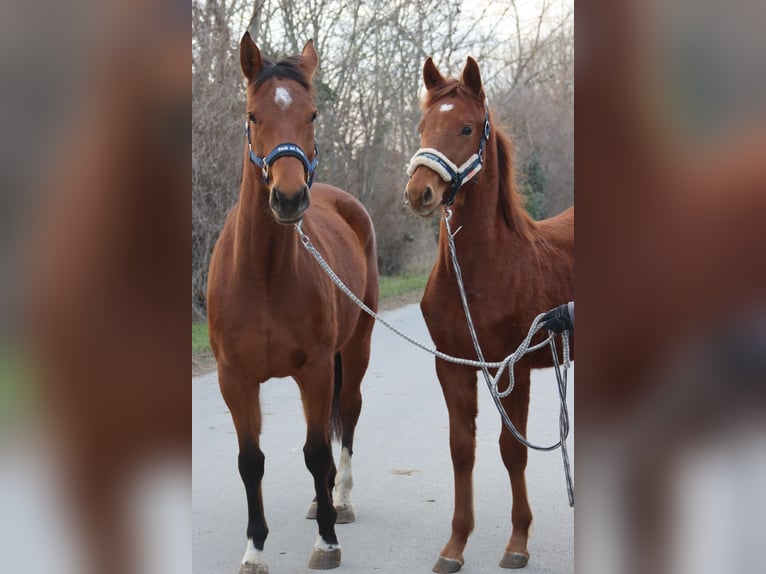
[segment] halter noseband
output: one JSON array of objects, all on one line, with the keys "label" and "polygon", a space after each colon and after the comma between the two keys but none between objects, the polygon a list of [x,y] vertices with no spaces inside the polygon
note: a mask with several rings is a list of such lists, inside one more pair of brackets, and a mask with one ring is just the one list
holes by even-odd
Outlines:
[{"label": "halter noseband", "polygon": [[312,186],[314,175],[318,162],[318,149],[315,141],[314,146],[314,159],[309,161],[307,155],[300,146],[292,143],[282,143],[278,145],[273,149],[264,157],[258,157],[252,149],[251,143],[249,122],[246,119],[245,126],[245,131],[247,139],[250,162],[261,168],[264,183],[268,183],[268,169],[278,158],[287,156],[299,159],[303,165],[307,184],[309,188]]},{"label": "halter noseband", "polygon": [[478,151],[470,157],[459,167],[442,153],[434,148],[420,148],[411,159],[407,168],[407,173],[410,178],[418,166],[423,165],[435,172],[446,182],[450,184],[448,193],[443,197],[442,204],[446,206],[452,205],[459,190],[463,185],[475,177],[483,167],[483,153],[490,134],[490,128],[487,103],[485,101],[485,113],[483,131]]}]

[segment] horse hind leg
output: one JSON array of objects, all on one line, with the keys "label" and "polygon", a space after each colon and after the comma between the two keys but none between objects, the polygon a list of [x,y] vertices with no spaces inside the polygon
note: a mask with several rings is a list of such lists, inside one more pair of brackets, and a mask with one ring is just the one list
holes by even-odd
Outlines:
[{"label": "horse hind leg", "polygon": [[355,514],[353,506],[350,499],[350,492],[353,486],[353,480],[351,464],[351,459],[352,451],[343,445],[341,452],[338,471],[335,478],[334,484],[333,501],[337,514],[336,524],[346,524],[355,522]]},{"label": "horse hind leg", "polygon": [[339,395],[339,413],[341,437],[341,452],[338,471],[335,479],[334,502],[338,515],[338,524],[351,523],[355,521],[355,514],[350,495],[353,485],[352,461],[355,430],[357,425],[362,406],[361,384],[369,364],[372,321],[364,315],[363,322],[347,346],[342,350],[340,364],[342,375],[342,384]]},{"label": "horse hind leg", "polygon": [[[499,563],[500,567],[513,569],[526,567],[530,556],[527,546],[532,515],[528,500],[525,475],[528,456],[527,448],[516,439],[503,424],[499,440],[502,459],[509,475],[512,491],[512,532],[503,557]],[[515,427],[522,435],[526,436],[529,401],[529,388],[530,374],[528,369],[519,369],[516,378],[516,385],[512,393],[502,401]]]},{"label": "horse hind leg", "polygon": [[[333,374],[334,380],[332,408],[329,426],[329,430],[331,439],[341,434],[341,424],[339,412],[340,408],[340,394],[343,378],[342,359],[340,353],[336,353],[334,357],[334,365]],[[315,520],[317,509],[317,498],[315,496],[306,514],[307,519]],[[329,484],[333,485],[336,484],[337,470],[333,461],[330,469],[329,478]],[[348,523],[354,521],[353,515],[349,521],[347,511],[342,517],[339,511],[339,515],[336,524]],[[341,457],[341,463],[343,463],[344,458],[342,452]]]}]

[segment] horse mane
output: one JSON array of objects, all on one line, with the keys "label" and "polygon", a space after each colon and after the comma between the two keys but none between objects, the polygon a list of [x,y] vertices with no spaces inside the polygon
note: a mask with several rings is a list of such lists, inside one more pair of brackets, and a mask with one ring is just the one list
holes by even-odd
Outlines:
[{"label": "horse mane", "polygon": [[449,78],[442,84],[431,89],[426,92],[426,96],[423,102],[423,109],[425,110],[438,100],[447,96],[462,96],[475,101],[480,105],[484,104],[481,98],[466,87],[463,83],[458,80],[453,78]]},{"label": "horse mane", "polygon": [[531,239],[534,226],[534,222],[524,207],[524,199],[517,190],[513,160],[513,144],[505,133],[492,124],[496,145],[496,158],[499,182],[499,201],[504,220],[509,228],[515,230],[525,239]]},{"label": "horse mane", "polygon": [[[490,116],[490,121],[495,138],[497,167],[499,184],[498,197],[501,212],[508,228],[517,231],[524,239],[531,240],[535,224],[524,207],[524,200],[517,189],[513,161],[513,145],[508,136],[493,123]],[[477,95],[457,79],[449,78],[442,84],[427,91],[423,104],[424,111],[440,99],[449,96],[461,96],[473,100],[483,107],[485,103],[481,97]]]},{"label": "horse mane", "polygon": [[277,62],[267,59],[263,60],[264,66],[254,81],[253,84],[256,89],[272,78],[286,79],[295,81],[311,93],[312,97],[314,94],[312,82],[307,78],[303,69],[300,64],[300,58],[296,56],[292,56],[283,59]]}]

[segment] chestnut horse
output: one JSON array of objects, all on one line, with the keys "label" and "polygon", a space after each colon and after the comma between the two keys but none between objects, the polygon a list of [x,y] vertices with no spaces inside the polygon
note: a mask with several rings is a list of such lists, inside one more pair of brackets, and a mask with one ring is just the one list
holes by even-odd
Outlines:
[{"label": "chestnut horse", "polygon": [[[514,183],[511,145],[507,137],[492,124],[477,62],[469,57],[460,80],[443,77],[430,57],[425,63],[423,73],[427,93],[419,129],[423,148],[413,157],[408,170],[411,176],[405,192],[405,200],[416,214],[426,217],[443,204],[453,206],[452,229],[463,228],[455,238],[469,304],[484,353],[488,361],[499,361],[519,346],[536,315],[574,298],[574,208],[552,218],[535,223],[526,212]],[[472,475],[475,457],[475,420],[477,413],[476,369],[436,359],[436,369],[449,413],[450,443],[455,485],[455,502],[451,536],[434,567],[434,572],[457,572],[463,565],[463,551],[474,525]],[[449,254],[444,220],[440,228],[438,256],[427,283],[421,307],[429,332],[438,349],[453,356],[475,357]],[[499,566],[506,568],[524,567],[529,559],[527,544],[532,516],[527,497],[525,474],[528,450],[503,426],[499,440],[502,459],[509,474],[513,496],[511,536]],[[550,351],[545,348],[525,356],[517,365],[515,389],[502,402],[516,428],[525,435],[528,413],[531,369],[553,366]]]},{"label": "chestnut horse", "polygon": [[[313,123],[317,113],[311,81],[319,59],[310,40],[299,55],[274,63],[262,58],[258,48],[246,32],[240,47],[241,68],[247,80],[247,132],[240,199],[228,216],[213,254],[209,271],[208,306],[210,341],[218,363],[219,387],[233,417],[239,444],[239,470],[245,486],[248,507],[247,548],[239,573],[258,574],[269,572],[262,555],[268,531],[263,509],[261,486],[265,457],[258,444],[261,427],[259,385],[273,377],[293,377],[300,389],[308,430],[304,450],[305,463],[314,478],[318,536],[308,567],[322,569],[338,567],[340,552],[334,523],[355,520],[349,494],[352,485],[351,460],[354,432],[362,404],[360,385],[368,364],[373,320],[342,295],[303,249],[293,224],[299,222],[341,277],[372,309],[377,307],[378,281],[375,237],[371,220],[360,202],[346,192],[324,184],[311,185],[317,158]],[[341,437],[342,451],[337,474],[331,447],[331,432]],[[335,484],[335,507],[330,487]]]}]

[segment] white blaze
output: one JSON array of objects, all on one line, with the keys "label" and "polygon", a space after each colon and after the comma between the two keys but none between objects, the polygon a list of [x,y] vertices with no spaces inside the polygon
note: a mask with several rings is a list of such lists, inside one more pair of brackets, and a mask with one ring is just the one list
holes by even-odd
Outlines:
[{"label": "white blaze", "polygon": [[446,112],[452,110],[454,107],[454,105],[450,103],[445,103],[440,106],[439,111],[442,112]]},{"label": "white blaze", "polygon": [[288,90],[281,86],[276,87],[274,102],[281,107],[284,112],[289,107],[292,102],[292,98]]}]

